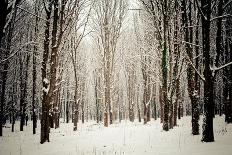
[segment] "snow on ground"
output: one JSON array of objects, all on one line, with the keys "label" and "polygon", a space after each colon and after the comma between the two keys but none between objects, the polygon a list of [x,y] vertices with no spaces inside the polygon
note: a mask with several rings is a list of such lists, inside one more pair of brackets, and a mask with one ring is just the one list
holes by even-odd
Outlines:
[{"label": "snow on ground", "polygon": [[232,155],[232,125],[228,125],[224,123],[224,118],[216,116],[214,123],[215,142],[211,143],[201,143],[201,136],[191,136],[191,117],[185,117],[180,121],[178,122],[178,126],[168,132],[162,131],[162,126],[159,120],[155,121],[153,120],[146,125],[138,122],[132,123],[128,121],[125,121],[121,123],[116,123],[107,128],[104,127],[103,124],[97,124],[93,121],[83,124],[79,123],[77,132],[72,131],[73,126],[72,123],[66,124],[61,122],[61,127],[58,129],[52,129],[50,138],[51,142],[40,145],[39,140],[40,140],[39,129],[38,127],[36,136],[32,134],[32,124],[30,121],[29,126],[26,127],[24,132],[19,132],[19,124],[16,124],[16,132],[12,133],[10,128],[4,128],[4,136],[0,138],[0,155],[116,155],[114,154],[121,155]]}]

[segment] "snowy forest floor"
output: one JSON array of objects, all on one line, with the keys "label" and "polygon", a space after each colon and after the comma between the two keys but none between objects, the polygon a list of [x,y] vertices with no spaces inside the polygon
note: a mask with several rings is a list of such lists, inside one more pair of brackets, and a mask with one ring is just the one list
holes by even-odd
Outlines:
[{"label": "snowy forest floor", "polygon": [[[191,117],[185,117],[178,121],[178,126],[168,132],[162,131],[162,124],[160,124],[160,120],[155,121],[153,120],[145,125],[136,121],[132,123],[128,121],[124,121],[121,123],[115,123],[106,128],[101,124],[97,124],[93,121],[87,122],[84,124],[79,123],[77,132],[72,131],[73,127],[73,123],[61,123],[59,129],[51,129],[50,142],[41,145],[39,142],[40,138],[40,127],[38,127],[36,136],[32,134],[32,122],[26,127],[24,132],[19,132],[19,122],[17,122],[15,132],[11,134],[11,128],[3,128],[4,136],[0,138],[0,155],[96,155],[126,154],[139,155],[231,155],[232,151],[232,125],[227,125],[224,121],[224,117],[217,116],[214,120],[214,126],[215,142],[211,143],[201,143],[201,135],[197,136],[191,136]],[[201,118],[200,124],[202,124],[202,120]],[[10,127],[10,124],[6,125]],[[201,126],[199,130],[202,130]]]}]

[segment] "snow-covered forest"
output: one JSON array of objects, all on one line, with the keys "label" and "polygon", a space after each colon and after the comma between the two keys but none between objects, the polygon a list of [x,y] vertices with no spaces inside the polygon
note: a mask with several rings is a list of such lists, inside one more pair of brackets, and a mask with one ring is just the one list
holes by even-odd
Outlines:
[{"label": "snow-covered forest", "polygon": [[0,155],[94,155],[122,154],[199,155],[231,155],[232,151],[232,29],[232,0],[0,0],[0,7]]}]

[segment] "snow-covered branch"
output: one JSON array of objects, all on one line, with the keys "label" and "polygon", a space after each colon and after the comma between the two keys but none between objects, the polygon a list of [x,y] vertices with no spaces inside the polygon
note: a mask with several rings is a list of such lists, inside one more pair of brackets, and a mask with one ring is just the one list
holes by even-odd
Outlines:
[{"label": "snow-covered branch", "polygon": [[231,2],[232,4],[232,0],[228,1],[223,7],[223,9],[226,9],[227,7],[227,5],[228,7]]},{"label": "snow-covered branch", "polygon": [[216,67],[211,67],[212,72],[213,71],[217,71],[222,69],[230,65],[232,65],[232,62],[230,62],[226,64],[219,67],[214,66]]},{"label": "snow-covered branch", "polygon": [[204,48],[200,45],[199,45],[192,43],[184,41],[181,42],[187,44],[192,45],[198,47]]},{"label": "snow-covered branch", "polygon": [[230,14],[225,14],[227,15],[223,15],[221,16],[215,17],[209,20],[211,21],[221,18],[232,17],[232,15]]},{"label": "snow-covered branch", "polygon": [[189,58],[188,56],[186,57],[189,63],[198,75],[202,80],[203,81],[205,81],[205,79],[203,75],[201,75],[192,62]]}]

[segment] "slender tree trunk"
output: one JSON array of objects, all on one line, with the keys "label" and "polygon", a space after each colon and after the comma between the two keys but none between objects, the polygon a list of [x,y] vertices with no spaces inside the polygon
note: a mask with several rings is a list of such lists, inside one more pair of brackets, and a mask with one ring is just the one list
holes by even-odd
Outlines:
[{"label": "slender tree trunk", "polygon": [[162,95],[163,101],[164,107],[163,105],[164,114],[163,125],[163,129],[164,131],[168,131],[169,129],[169,106],[167,92],[167,38],[168,22],[167,11],[168,9],[167,4],[167,0],[164,0],[163,12],[163,24],[164,22],[163,28],[164,38],[163,43],[162,60],[162,67],[161,65],[162,71]]},{"label": "slender tree trunk", "polygon": [[16,95],[16,83],[15,85],[16,81],[16,77],[15,79],[16,75],[16,69],[14,72],[14,77],[13,84],[12,88],[13,86],[12,90],[13,88],[12,93],[12,101],[11,106],[12,120],[12,130],[10,131],[14,132],[15,118],[15,104],[13,104],[17,102],[15,101],[17,101],[15,95],[16,97],[15,93]]},{"label": "slender tree trunk", "polygon": [[[199,135],[199,124],[198,122],[200,117],[199,108],[200,89],[200,85],[199,76],[195,71],[195,77],[194,81],[195,93],[194,91],[195,95],[193,96],[194,98],[194,104],[192,106],[192,117],[193,123],[192,121],[192,126],[194,129],[192,130],[192,134],[195,135]],[[197,57],[195,61],[195,67],[197,71],[198,69],[198,72],[200,67],[199,59],[198,54],[199,56],[199,48],[197,45],[195,48],[196,55]],[[195,38],[196,36],[195,40],[195,44],[198,45],[199,45],[199,29],[200,28],[196,27]],[[197,21],[196,25],[199,25],[199,21],[200,17],[199,18],[199,14],[197,11]]]},{"label": "slender tree trunk", "polygon": [[[152,119],[150,118],[151,116],[151,100],[149,100],[153,98],[151,98],[152,96],[151,91],[150,78],[148,78],[147,83],[147,88],[146,99],[147,97],[146,102],[146,111],[147,115],[146,119],[147,117],[147,122],[148,122]],[[148,72],[149,74],[151,73],[149,72]]]},{"label": "slender tree trunk", "polygon": [[173,115],[173,126],[176,126],[177,124],[177,109],[179,101],[179,79],[178,74],[179,68],[178,70],[179,65],[180,53],[178,35],[179,37],[179,28],[178,23],[179,7],[177,1],[175,2],[175,6],[176,14],[174,20],[174,52],[175,62],[173,76],[173,87],[175,87],[172,92],[171,97],[173,96],[174,92],[175,89],[176,93],[176,98],[174,102]]},{"label": "slender tree trunk", "polygon": [[84,106],[84,102],[82,98],[81,104],[81,108],[82,112],[81,114],[82,118],[81,116],[82,122],[83,124],[85,120]]},{"label": "slender tree trunk", "polygon": [[37,124],[36,126],[37,122],[36,113],[35,111],[36,111],[35,107],[35,103],[36,89],[36,75],[37,77],[36,72],[36,58],[35,53],[37,50],[36,45],[34,48],[33,56],[32,60],[33,58],[33,81],[32,96],[32,110],[33,126],[33,134],[36,134],[36,128]]},{"label": "slender tree trunk", "polygon": [[109,74],[110,68],[110,62],[109,39],[108,21],[108,16],[109,5],[107,0],[106,4],[106,8],[107,10],[105,14],[104,25],[105,25],[104,28],[105,37],[104,35],[105,40],[104,55],[104,77],[105,95],[105,99],[104,116],[104,126],[107,127],[108,127],[108,110],[111,111],[110,102],[110,78],[109,80],[110,72]]},{"label": "slender tree trunk", "polygon": [[[32,113],[33,129],[33,134],[36,134],[37,121],[36,112],[35,104],[36,88],[36,76],[37,78],[36,69],[36,57],[37,47],[35,44],[34,48],[32,62],[33,60],[33,80],[32,97]],[[38,18],[37,16],[35,20],[35,27],[34,31],[35,43],[38,39],[37,40],[38,34]],[[38,16],[38,4],[38,0],[36,0],[35,3],[35,14]]]},{"label": "slender tree trunk", "polygon": [[74,103],[74,119],[73,124],[74,122],[74,126],[73,130],[76,131],[77,129],[77,125],[78,121],[79,117],[78,119],[79,113],[79,100],[77,98],[78,92],[77,94],[78,81],[76,73],[77,74],[76,70],[74,74],[75,74],[75,88]]},{"label": "slender tree trunk", "polygon": [[137,102],[138,115],[139,122],[141,122],[141,112],[139,104],[139,88],[137,88],[137,92],[136,99],[137,99],[136,104]]},{"label": "slender tree trunk", "polygon": [[66,123],[69,123],[69,114],[70,116],[69,110],[70,106],[68,105],[70,105],[69,100],[69,91],[67,91],[67,95],[66,108]]},{"label": "slender tree trunk", "polygon": [[25,120],[27,124],[26,113],[26,108],[27,104],[25,103],[27,103],[26,99],[27,91],[27,83],[28,75],[29,61],[30,57],[29,54],[27,54],[26,63],[25,69],[23,71],[23,63],[21,62],[22,63],[21,66],[21,73],[25,72],[25,76],[24,78],[26,79],[23,79],[23,74],[21,74],[21,82],[20,86],[21,88],[20,103],[20,112],[21,116],[20,123],[20,131],[23,131],[23,127],[25,124]]},{"label": "slender tree trunk", "polygon": [[1,98],[1,104],[0,119],[0,136],[4,135],[3,134],[2,128],[4,120],[4,113],[3,113],[5,102],[5,93],[6,83],[7,77],[8,63],[5,63],[3,68],[2,77],[2,83]]},{"label": "slender tree trunk", "polygon": [[25,121],[24,112],[23,114],[24,110],[23,108],[24,106],[24,98],[23,94],[24,90],[23,85],[23,59],[21,54],[20,57],[21,55],[20,62],[20,131],[23,131],[24,121]]},{"label": "slender tree trunk", "polygon": [[160,123],[163,123],[163,117],[164,113],[163,110],[163,104],[164,106],[163,102],[162,91],[162,86],[160,86],[159,91],[159,95],[160,109]]},{"label": "slender tree trunk", "polygon": [[168,97],[169,107],[169,129],[173,129],[173,110],[174,106],[173,105],[173,101],[172,97],[174,93],[172,92],[174,92],[173,89],[174,91],[175,80],[173,76],[174,72],[173,74],[173,52],[171,48],[171,36],[170,38],[171,33],[171,29],[169,26],[168,31],[168,38],[167,36],[168,40],[168,48],[169,53],[168,58],[169,56],[168,60],[169,58],[169,80],[171,81],[168,88],[168,91],[171,91],[171,94],[169,98]]},{"label": "slender tree trunk", "polygon": [[153,116],[156,121],[157,119],[157,113],[156,100],[156,85],[153,85],[153,92],[152,96],[153,110]]},{"label": "slender tree trunk", "polygon": [[[144,86],[143,97],[144,111],[144,117],[143,115],[144,119],[144,124],[148,123],[147,122],[147,97],[148,95],[147,92],[148,94],[147,89],[147,80],[146,73],[143,73],[145,75],[144,78]],[[144,69],[144,72],[145,72],[146,69]]]},{"label": "slender tree trunk", "polygon": [[[99,112],[100,114],[99,108],[100,108],[98,96],[98,86],[99,84],[97,75],[96,74],[95,81],[95,97],[96,111],[96,120],[98,124],[99,122]],[[119,100],[118,101],[119,103]]]}]

